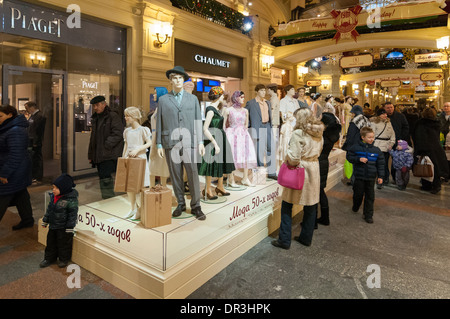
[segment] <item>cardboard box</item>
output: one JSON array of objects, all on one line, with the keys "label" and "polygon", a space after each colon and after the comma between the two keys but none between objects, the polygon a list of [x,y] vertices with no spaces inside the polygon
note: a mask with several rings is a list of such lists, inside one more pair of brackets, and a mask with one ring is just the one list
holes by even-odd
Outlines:
[{"label": "cardboard box", "polygon": [[144,185],[145,171],[147,163],[146,159],[142,158],[124,158],[120,157],[118,159],[116,171],[114,190],[116,192],[130,192],[139,193]]},{"label": "cardboard box", "polygon": [[159,185],[146,189],[142,189],[141,200],[141,222],[144,228],[153,228],[171,224],[172,218],[172,192],[169,188]]}]

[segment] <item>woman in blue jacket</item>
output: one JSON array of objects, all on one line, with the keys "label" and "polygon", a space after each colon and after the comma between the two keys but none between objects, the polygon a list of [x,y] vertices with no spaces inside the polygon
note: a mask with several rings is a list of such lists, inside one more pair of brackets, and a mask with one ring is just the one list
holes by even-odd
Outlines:
[{"label": "woman in blue jacket", "polygon": [[26,119],[23,115],[19,115],[16,109],[9,105],[1,105],[0,108],[0,220],[2,219],[6,211],[9,206],[16,206],[21,220],[19,224],[13,226],[13,230],[16,230],[27,227],[32,227],[34,223],[30,198],[27,188],[31,183],[31,163],[27,149],[28,145],[28,136],[27,131],[28,123]]}]

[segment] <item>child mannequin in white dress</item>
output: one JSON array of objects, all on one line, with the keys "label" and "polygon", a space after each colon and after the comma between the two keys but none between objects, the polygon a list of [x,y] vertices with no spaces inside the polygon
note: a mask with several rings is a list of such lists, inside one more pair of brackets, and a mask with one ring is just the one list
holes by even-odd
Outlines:
[{"label": "child mannequin in white dress", "polygon": [[[124,112],[127,127],[123,133],[124,139],[124,148],[122,157],[127,158],[129,157],[134,158],[143,158],[147,160],[146,152],[151,145],[152,144],[151,133],[148,127],[142,126],[140,125],[141,117],[141,111],[136,107],[127,107]],[[138,219],[140,218],[140,212],[137,206],[137,194],[133,192],[128,192],[128,197],[131,204],[131,209],[125,218]],[[149,172],[148,163],[146,163],[146,169],[144,182],[144,186],[149,186]]]}]

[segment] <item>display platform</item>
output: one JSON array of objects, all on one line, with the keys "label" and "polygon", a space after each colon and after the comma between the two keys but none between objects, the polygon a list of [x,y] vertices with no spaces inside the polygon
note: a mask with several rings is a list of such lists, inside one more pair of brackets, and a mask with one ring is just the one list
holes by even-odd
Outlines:
[{"label": "display platform", "polygon": [[[189,219],[190,209],[183,214],[183,218],[172,218],[172,224],[147,230],[137,221],[124,219],[129,209],[127,195],[120,196],[86,205],[80,207],[72,258],[73,262],[101,277],[136,298],[183,298],[187,296],[217,273],[268,235],[267,218],[274,210],[275,199],[280,195],[281,187],[273,181],[244,191],[232,192],[225,202],[218,204],[200,203],[207,220],[199,221],[192,214]],[[189,207],[189,199],[186,202]]]},{"label": "display platform", "polygon": [[[198,220],[191,214],[189,208],[178,218],[172,218],[170,225],[149,229],[144,228],[140,222],[124,218],[130,209],[127,196],[125,195],[80,206],[73,249],[72,261],[107,281],[136,298],[185,298],[219,272],[279,227],[280,199],[282,189],[276,181],[270,180],[265,184],[230,193],[225,202],[218,204],[201,203],[203,212],[207,215],[205,221]],[[330,156],[330,170],[327,189],[333,187],[342,177],[342,169],[345,158],[345,152],[335,149]],[[45,236],[39,233],[39,241],[45,245]],[[189,207],[189,196],[185,204]]]}]

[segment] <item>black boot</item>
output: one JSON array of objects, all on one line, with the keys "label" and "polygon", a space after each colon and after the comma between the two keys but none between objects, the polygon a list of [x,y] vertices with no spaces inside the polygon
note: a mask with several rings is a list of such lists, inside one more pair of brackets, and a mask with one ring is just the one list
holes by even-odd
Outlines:
[{"label": "black boot", "polygon": [[327,207],[321,207],[321,217],[317,219],[317,223],[328,226],[330,224],[329,219],[329,208]]}]

